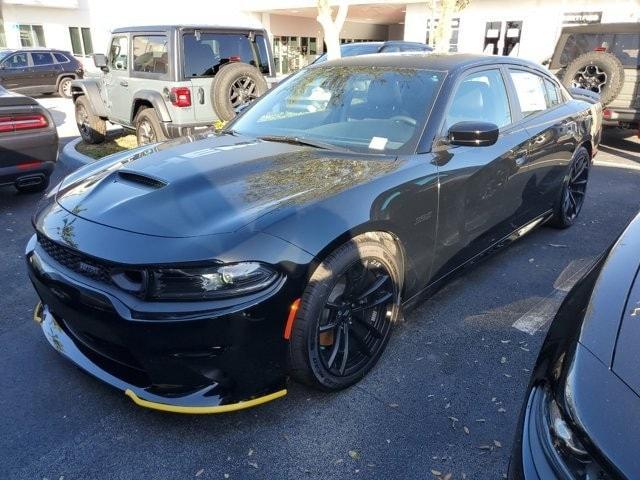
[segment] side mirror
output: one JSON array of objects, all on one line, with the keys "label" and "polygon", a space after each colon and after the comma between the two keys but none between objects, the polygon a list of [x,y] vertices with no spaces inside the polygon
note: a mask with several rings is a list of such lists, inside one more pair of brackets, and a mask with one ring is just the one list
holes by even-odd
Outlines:
[{"label": "side mirror", "polygon": [[497,125],[488,122],[474,121],[466,121],[457,123],[450,127],[447,136],[449,144],[461,146],[489,146],[495,144],[499,135],[499,129]]},{"label": "side mirror", "polygon": [[98,68],[102,70],[106,70],[107,68],[107,59],[105,55],[104,54],[94,53],[93,56],[94,65]]}]

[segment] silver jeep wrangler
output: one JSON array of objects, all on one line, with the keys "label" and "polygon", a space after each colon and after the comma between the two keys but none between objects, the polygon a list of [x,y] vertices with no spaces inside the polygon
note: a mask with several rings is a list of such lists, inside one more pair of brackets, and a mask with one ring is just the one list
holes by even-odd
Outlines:
[{"label": "silver jeep wrangler", "polygon": [[112,34],[107,55],[94,54],[94,63],[102,72],[99,76],[74,81],[70,87],[75,106],[76,123],[84,142],[95,144],[104,142],[107,121],[135,130],[139,145],[153,143],[211,127],[218,120],[229,121],[240,110],[268,89],[267,79],[273,79],[274,66],[272,54],[266,31],[258,29],[199,26],[149,26],[115,29]]}]

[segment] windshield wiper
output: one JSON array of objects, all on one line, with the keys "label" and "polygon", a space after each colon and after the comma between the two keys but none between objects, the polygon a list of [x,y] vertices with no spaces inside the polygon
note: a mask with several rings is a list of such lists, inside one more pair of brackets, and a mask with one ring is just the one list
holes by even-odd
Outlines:
[{"label": "windshield wiper", "polygon": [[257,138],[264,141],[286,143],[297,145],[310,146],[315,148],[333,150],[344,150],[339,147],[333,144],[301,137],[293,136],[264,135]]}]

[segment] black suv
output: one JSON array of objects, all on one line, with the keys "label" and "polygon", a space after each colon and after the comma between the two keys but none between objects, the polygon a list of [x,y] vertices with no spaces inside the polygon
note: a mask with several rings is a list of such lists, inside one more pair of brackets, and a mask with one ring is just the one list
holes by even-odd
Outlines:
[{"label": "black suv", "polygon": [[69,52],[57,50],[40,48],[34,49],[0,49],[0,85],[9,90],[29,95],[57,93],[66,98],[71,98],[71,81],[83,77],[84,72],[82,64]]}]

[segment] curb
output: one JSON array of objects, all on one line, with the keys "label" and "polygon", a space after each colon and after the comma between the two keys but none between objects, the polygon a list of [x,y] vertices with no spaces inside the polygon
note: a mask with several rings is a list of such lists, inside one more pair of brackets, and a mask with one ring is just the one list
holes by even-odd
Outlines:
[{"label": "curb", "polygon": [[71,170],[75,170],[94,161],[96,160],[77,151],[75,147],[83,139],[80,137],[67,143],[63,148],[59,158],[59,162]]}]

